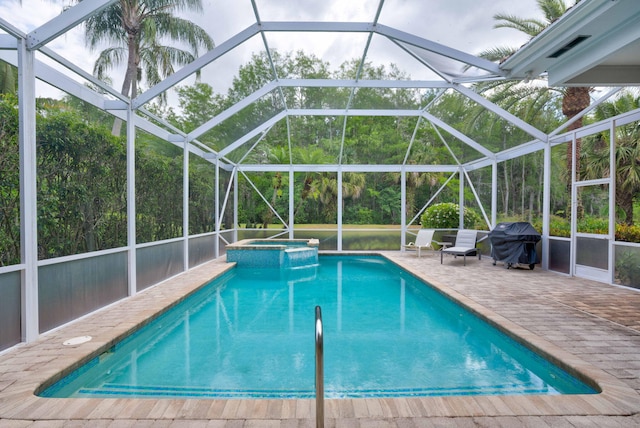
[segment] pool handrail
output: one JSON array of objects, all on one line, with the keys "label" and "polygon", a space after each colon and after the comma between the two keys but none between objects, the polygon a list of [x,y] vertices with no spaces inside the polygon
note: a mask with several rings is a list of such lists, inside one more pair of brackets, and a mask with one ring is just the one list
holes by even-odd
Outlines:
[{"label": "pool handrail", "polygon": [[315,375],[316,397],[316,428],[324,428],[324,385],[323,340],[323,327],[321,310],[320,306],[315,306]]}]

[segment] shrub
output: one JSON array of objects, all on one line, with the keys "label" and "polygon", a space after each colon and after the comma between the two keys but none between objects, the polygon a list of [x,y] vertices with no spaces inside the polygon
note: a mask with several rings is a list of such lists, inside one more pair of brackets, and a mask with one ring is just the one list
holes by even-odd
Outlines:
[{"label": "shrub", "polygon": [[623,285],[636,287],[640,287],[640,254],[633,251],[624,251],[616,257],[615,267],[616,271],[616,276],[619,282]]},{"label": "shrub", "polygon": [[609,234],[609,224],[608,219],[598,218],[600,217],[585,216],[583,219],[579,219],[577,227],[578,231],[585,233],[604,234]]},{"label": "shrub", "polygon": [[[438,203],[428,208],[421,217],[421,223],[423,228],[436,228],[447,229],[458,228],[459,224],[459,205],[452,203]],[[473,210],[465,207],[464,212],[464,228],[474,228],[476,223],[480,220],[480,216]]]},{"label": "shrub", "polygon": [[[570,237],[571,231],[571,226],[570,221],[566,219],[558,216],[551,216],[549,225],[550,229],[550,236],[559,237]],[[542,219],[536,219],[533,223],[534,228],[539,232],[542,233]]]},{"label": "shrub", "polygon": [[365,208],[359,208],[357,212],[357,217],[355,221],[352,223],[357,224],[372,224],[374,223],[373,216],[373,212],[371,209]]},{"label": "shrub", "polygon": [[616,241],[632,242],[636,243],[640,243],[640,226],[632,225],[620,224],[616,224],[615,237]]},{"label": "shrub", "polygon": [[[621,224],[616,224],[615,231],[615,241],[640,243],[640,226]],[[592,217],[586,217],[580,221],[578,227],[579,230],[586,233],[603,234],[608,234],[608,221],[605,219],[596,219]],[[555,216],[551,216],[550,221],[550,235],[557,237],[570,237],[571,228],[569,220]],[[542,219],[536,219],[532,224],[538,231],[542,232]]]}]

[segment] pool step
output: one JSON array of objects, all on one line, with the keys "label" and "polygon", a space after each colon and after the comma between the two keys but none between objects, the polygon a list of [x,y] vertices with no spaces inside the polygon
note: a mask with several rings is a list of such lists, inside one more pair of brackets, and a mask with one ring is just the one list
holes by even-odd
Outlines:
[{"label": "pool step", "polygon": [[[120,397],[124,396],[137,397],[174,397],[207,398],[288,399],[309,399],[315,397],[315,390],[295,389],[274,390],[224,389],[201,387],[142,386],[107,383],[98,388],[83,388],[79,390],[78,397]],[[330,388],[325,389],[325,397],[330,398],[392,398],[422,396],[500,395],[548,393],[550,391],[540,391],[540,385],[533,383],[529,385],[519,385],[507,384],[489,387],[478,386],[462,388],[458,387],[446,388],[409,388],[387,389],[383,390],[375,389],[337,390]]]}]

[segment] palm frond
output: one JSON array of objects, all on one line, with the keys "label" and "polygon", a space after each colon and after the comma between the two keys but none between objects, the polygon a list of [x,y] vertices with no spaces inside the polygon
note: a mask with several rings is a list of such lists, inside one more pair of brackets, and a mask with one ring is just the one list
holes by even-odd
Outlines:
[{"label": "palm frond", "polygon": [[536,19],[526,19],[518,17],[514,15],[504,14],[496,14],[493,18],[498,22],[494,24],[494,28],[511,28],[523,32],[532,38],[539,34],[543,30],[547,27],[548,24]]},{"label": "palm frond", "polygon": [[94,49],[102,44],[126,46],[126,34],[122,27],[122,8],[120,2],[116,2],[111,6],[92,16],[84,22],[85,30],[85,43],[90,49]]},{"label": "palm frond", "polygon": [[537,0],[538,7],[544,14],[548,24],[550,24],[559,18],[565,13],[568,8],[563,0]]},{"label": "palm frond", "polygon": [[104,81],[107,77],[106,72],[119,65],[127,61],[127,50],[121,47],[113,47],[115,48],[104,49],[99,55],[94,64],[93,74],[99,79]]},{"label": "palm frond", "polygon": [[489,61],[498,62],[502,61],[510,56],[517,51],[517,48],[511,47],[502,46],[500,47],[494,47],[483,51],[478,54],[479,57],[489,60]]},{"label": "palm frond", "polygon": [[197,57],[201,46],[208,50],[213,49],[215,45],[213,39],[207,34],[205,30],[189,21],[166,13],[159,13],[154,15],[153,21],[157,28],[157,32],[173,41],[186,44],[194,53]]}]

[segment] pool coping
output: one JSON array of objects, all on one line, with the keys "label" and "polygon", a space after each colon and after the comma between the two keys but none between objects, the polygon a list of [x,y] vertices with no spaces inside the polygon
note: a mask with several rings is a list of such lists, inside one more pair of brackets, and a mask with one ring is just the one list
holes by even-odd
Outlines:
[{"label": "pool coping", "polygon": [[[118,420],[146,419],[167,420],[225,419],[262,420],[311,419],[315,414],[315,400],[217,399],[79,398],[67,399],[38,397],[34,393],[44,384],[49,384],[108,349],[119,340],[198,289],[233,266],[225,262],[223,258],[206,263],[99,311],[44,335],[32,343],[19,345],[0,356],[0,420],[66,420],[70,419],[97,420],[105,419]],[[428,282],[442,293],[454,299],[499,328],[517,336],[536,350],[579,377],[594,380],[603,392],[598,394],[498,396],[469,396],[378,398],[325,399],[325,417],[330,418],[395,418],[505,416],[570,416],[608,415],[629,416],[640,412],[640,397],[634,389],[612,375],[557,346],[434,279],[426,278],[424,273],[397,257],[375,252],[366,254],[381,255],[416,276]],[[89,335],[94,339],[85,343],[69,346],[61,344],[68,338]],[[341,254],[365,254],[357,252]]]}]

